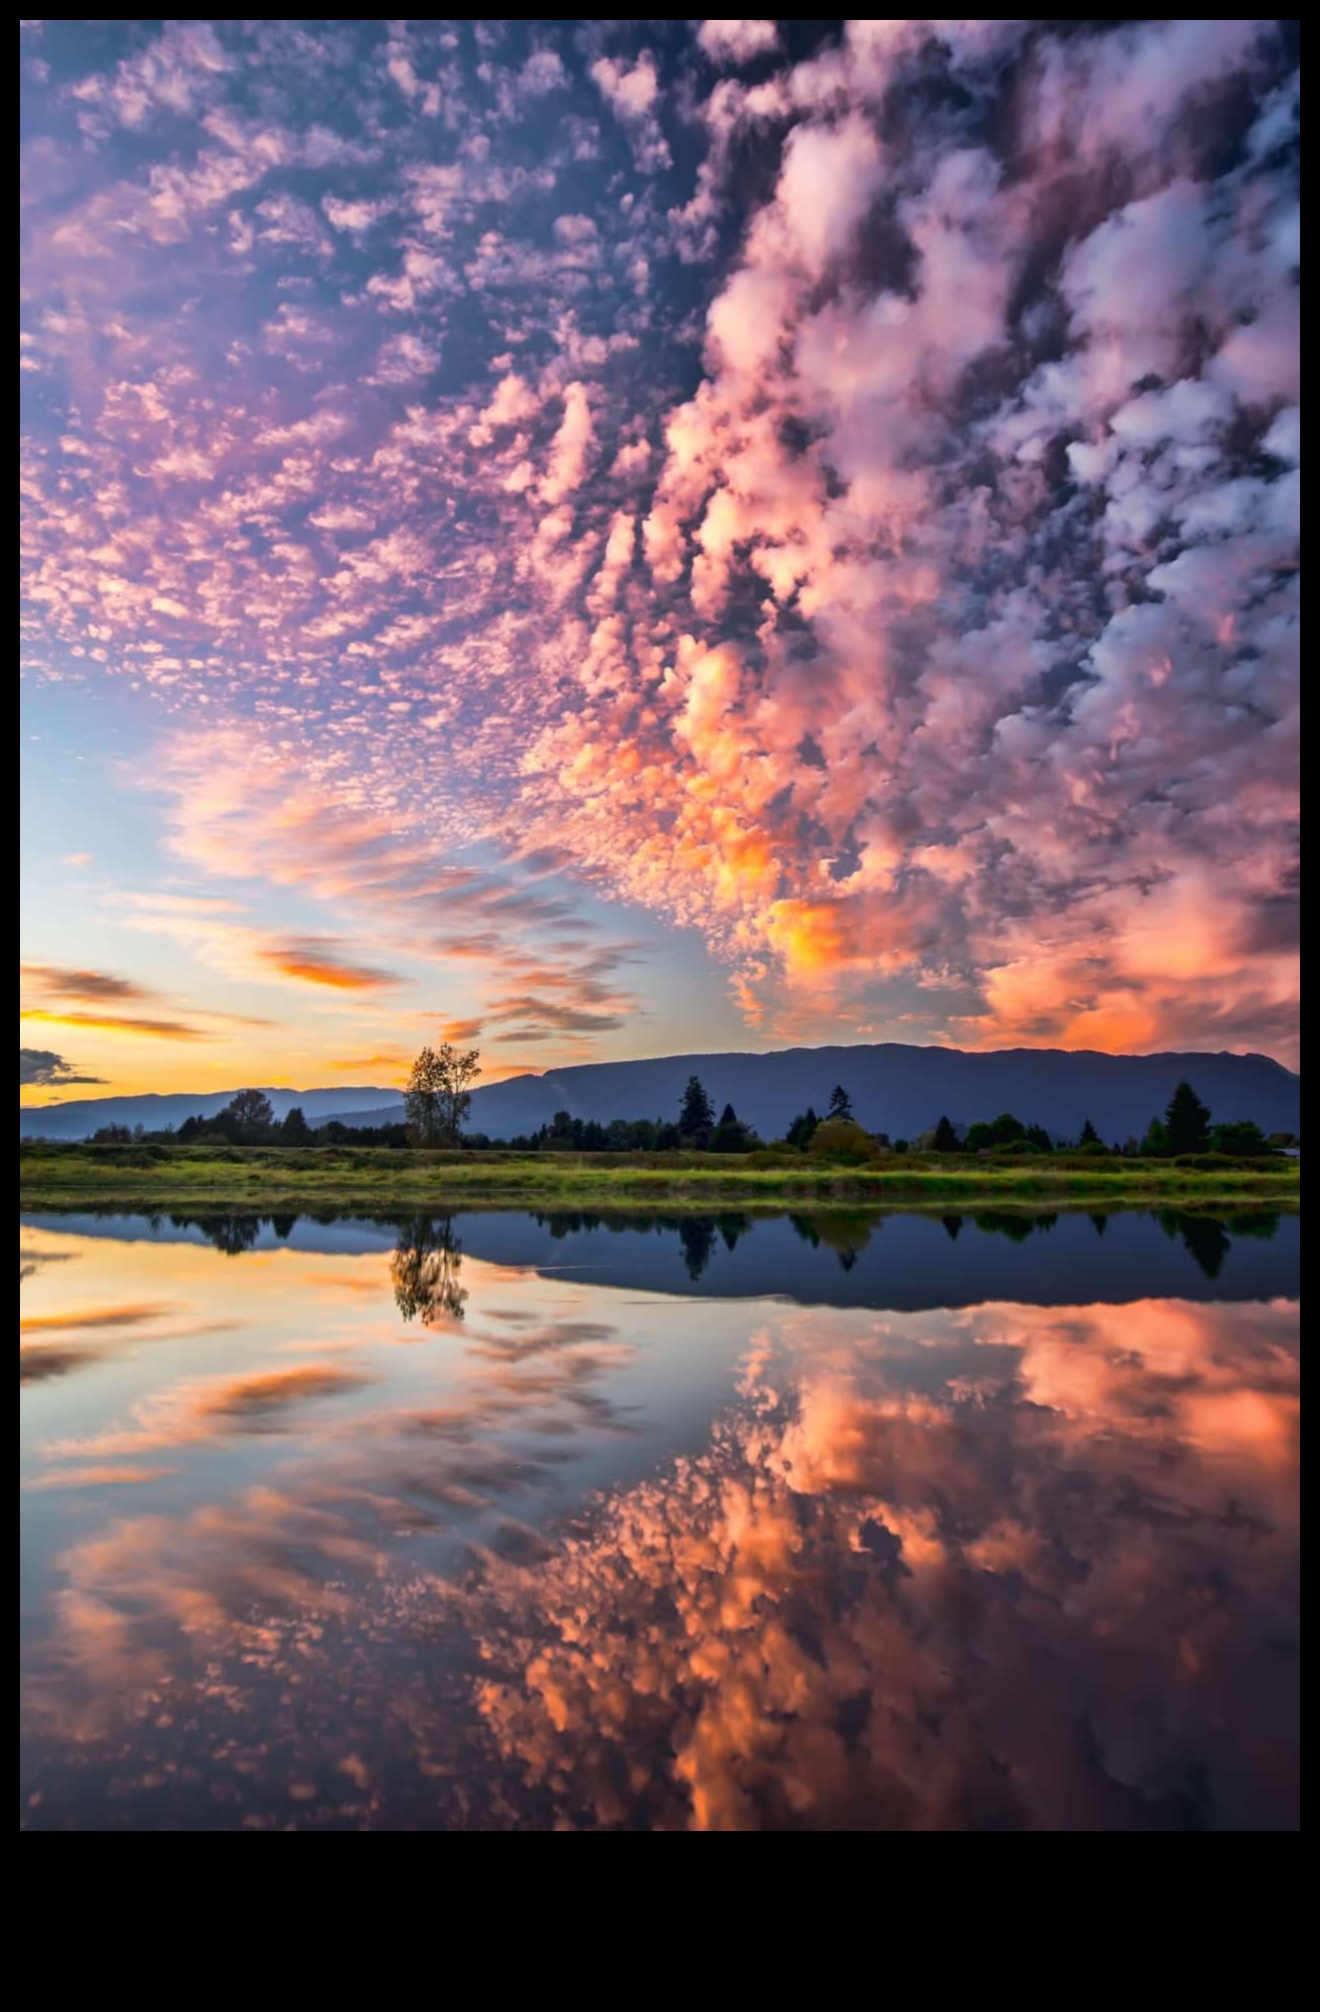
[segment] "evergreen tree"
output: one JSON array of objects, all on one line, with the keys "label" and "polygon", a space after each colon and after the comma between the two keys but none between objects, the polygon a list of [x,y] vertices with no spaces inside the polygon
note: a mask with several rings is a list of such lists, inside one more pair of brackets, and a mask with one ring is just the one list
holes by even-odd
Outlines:
[{"label": "evergreen tree", "polygon": [[1169,1140],[1169,1150],[1175,1153],[1194,1153],[1206,1150],[1210,1127],[1210,1110],[1203,1105],[1190,1084],[1184,1079],[1178,1083],[1165,1113],[1164,1124]]},{"label": "evergreen tree", "polygon": [[831,1094],[826,1117],[852,1120],[854,1115],[849,1094],[842,1085],[836,1085]]},{"label": "evergreen tree", "polygon": [[678,1121],[678,1129],[685,1145],[700,1149],[705,1148],[714,1125],[714,1109],[698,1078],[694,1075],[689,1078],[681,1103]]},{"label": "evergreen tree", "polygon": [[1079,1146],[1101,1143],[1097,1130],[1089,1117],[1085,1121],[1078,1140]]},{"label": "evergreen tree", "polygon": [[731,1103],[726,1103],[717,1124],[709,1136],[707,1149],[714,1153],[743,1153],[752,1150],[759,1143],[751,1129],[739,1119]]},{"label": "evergreen tree", "polygon": [[679,1223],[679,1236],[683,1251],[685,1267],[690,1278],[695,1282],[705,1269],[714,1247],[716,1227],[712,1219],[704,1217],[684,1217]]},{"label": "evergreen tree", "polygon": [[281,1128],[282,1143],[286,1145],[297,1146],[312,1144],[313,1134],[300,1107],[292,1107],[283,1121]]},{"label": "evergreen tree", "polygon": [[793,1120],[786,1134],[786,1143],[791,1146],[800,1150],[806,1150],[820,1122],[811,1106]]},{"label": "evergreen tree", "polygon": [[960,1142],[956,1131],[948,1117],[942,1114],[935,1129],[932,1142],[932,1149],[937,1152],[944,1153],[960,1151]]}]

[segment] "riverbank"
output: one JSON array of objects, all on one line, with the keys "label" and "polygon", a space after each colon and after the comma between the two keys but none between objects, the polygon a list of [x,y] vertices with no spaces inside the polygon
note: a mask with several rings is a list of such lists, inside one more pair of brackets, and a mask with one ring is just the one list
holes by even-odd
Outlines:
[{"label": "riverbank", "polygon": [[25,1209],[86,1207],[161,1210],[182,1206],[272,1210],[322,1207],[430,1211],[488,1206],[643,1208],[656,1204],[700,1208],[727,1203],[798,1206],[869,1201],[889,1207],[1005,1203],[1033,1207],[1175,1203],[1183,1207],[1299,1204],[1300,1162],[1202,1168],[1157,1161],[1093,1160],[1047,1156],[1003,1163],[909,1155],[857,1167],[807,1159],[767,1166],[735,1156],[428,1153],[352,1147],[227,1149],[150,1146],[91,1147],[43,1144],[20,1147],[20,1206]]}]

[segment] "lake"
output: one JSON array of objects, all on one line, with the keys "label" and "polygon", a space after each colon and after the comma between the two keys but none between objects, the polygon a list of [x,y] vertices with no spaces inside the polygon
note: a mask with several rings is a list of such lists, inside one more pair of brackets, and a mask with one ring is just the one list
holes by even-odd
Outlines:
[{"label": "lake", "polygon": [[1281,1829],[1298,1825],[1299,1218],[1284,1214],[881,1214],[863,1209],[771,1217],[482,1214],[405,1220],[37,1215],[21,1220],[21,1824],[30,1829]]}]

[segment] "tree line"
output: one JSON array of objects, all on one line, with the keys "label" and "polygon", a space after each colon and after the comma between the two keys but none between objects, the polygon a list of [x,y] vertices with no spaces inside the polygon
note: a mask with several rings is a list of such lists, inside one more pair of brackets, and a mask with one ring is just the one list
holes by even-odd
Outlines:
[{"label": "tree line", "polygon": [[1216,1121],[1189,1082],[1180,1080],[1162,1116],[1153,1116],[1143,1137],[1106,1143],[1089,1117],[1074,1142],[1007,1113],[968,1125],[963,1135],[946,1115],[912,1140],[868,1130],[857,1121],[848,1089],[836,1084],[822,1118],[810,1106],[793,1119],[782,1140],[763,1141],[727,1101],[719,1112],[697,1075],[689,1077],[675,1119],[583,1120],[562,1110],[533,1132],[502,1140],[464,1131],[471,1104],[471,1085],[479,1074],[479,1050],[460,1051],[445,1043],[437,1050],[424,1048],[414,1064],[404,1093],[405,1119],[377,1127],[353,1127],[336,1120],[313,1128],[299,1106],[277,1120],[268,1095],[258,1089],[242,1089],[219,1114],[187,1118],[177,1130],[152,1131],[111,1124],[92,1134],[91,1144],[165,1143],[295,1147],[335,1145],[542,1152],[625,1153],[691,1151],[727,1155],[787,1149],[827,1158],[871,1160],[886,1152],[1012,1156],[1066,1151],[1088,1155],[1154,1158],[1210,1154],[1238,1158],[1264,1157],[1298,1141],[1289,1133],[1266,1135],[1252,1120]]}]

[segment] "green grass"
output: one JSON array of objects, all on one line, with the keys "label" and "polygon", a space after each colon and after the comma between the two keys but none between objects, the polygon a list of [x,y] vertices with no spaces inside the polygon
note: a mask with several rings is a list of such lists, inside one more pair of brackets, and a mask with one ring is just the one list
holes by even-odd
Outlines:
[{"label": "green grass", "polygon": [[868,1201],[892,1206],[993,1201],[1030,1207],[1137,1204],[1164,1201],[1203,1206],[1259,1200],[1286,1206],[1300,1201],[1299,1161],[1196,1167],[1165,1161],[1098,1160],[1062,1155],[994,1162],[907,1154],[856,1167],[785,1154],[738,1156],[431,1153],[355,1147],[231,1149],[150,1145],[101,1147],[34,1143],[20,1146],[20,1206],[26,1209],[92,1207],[154,1210],[180,1205],[270,1209],[379,1207],[436,1211],[481,1206],[708,1207],[728,1200],[746,1206]]}]

